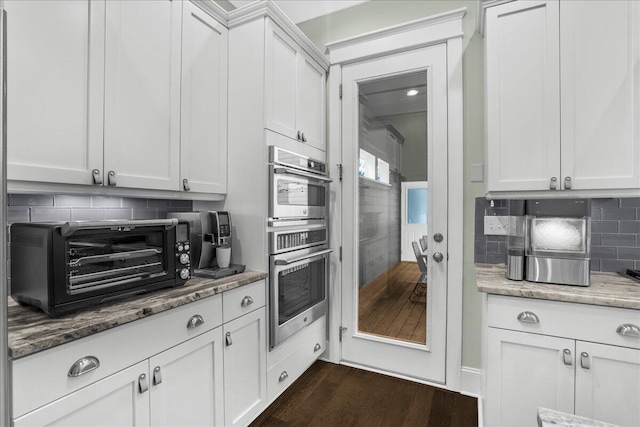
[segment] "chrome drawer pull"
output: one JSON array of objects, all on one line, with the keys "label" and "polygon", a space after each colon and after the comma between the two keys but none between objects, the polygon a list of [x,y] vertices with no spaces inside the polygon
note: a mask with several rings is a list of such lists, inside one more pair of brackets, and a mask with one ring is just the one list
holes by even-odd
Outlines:
[{"label": "chrome drawer pull", "polygon": [[535,313],[528,311],[523,311],[525,312],[521,312],[517,317],[517,320],[524,323],[530,323],[535,324],[539,323],[539,319],[537,315]]},{"label": "chrome drawer pull", "polygon": [[250,296],[246,296],[242,299],[241,303],[241,307],[246,307],[254,303],[254,301],[252,297]]},{"label": "chrome drawer pull", "polygon": [[76,361],[71,367],[68,372],[68,377],[77,377],[92,371],[100,367],[99,359],[94,356],[86,356]]},{"label": "chrome drawer pull", "polygon": [[316,343],[314,347],[314,353],[320,350],[321,350],[322,347],[321,346],[319,343]]},{"label": "chrome drawer pull", "polygon": [[187,324],[187,329],[192,329],[204,324],[204,320],[202,316],[197,314],[190,318]]},{"label": "chrome drawer pull", "polygon": [[148,391],[149,387],[148,382],[146,375],[147,374],[141,374],[138,379],[139,390],[141,394],[145,392]]},{"label": "chrome drawer pull", "polygon": [[288,377],[288,373],[285,371],[284,371],[280,374],[279,378],[279,382],[281,382],[285,381]]},{"label": "chrome drawer pull", "polygon": [[623,336],[629,337],[640,338],[640,328],[636,325],[627,323],[619,326],[616,331],[619,334]]},{"label": "chrome drawer pull", "polygon": [[584,369],[590,369],[590,363],[589,354],[586,352],[582,352],[581,355],[581,367]]},{"label": "chrome drawer pull", "polygon": [[225,336],[225,342],[226,346],[231,346],[233,344],[230,331],[229,333],[228,331]]},{"label": "chrome drawer pull", "polygon": [[111,186],[116,186],[116,175],[115,171],[111,170],[108,173],[108,185]]},{"label": "chrome drawer pull", "polygon": [[160,366],[156,366],[154,369],[153,376],[153,385],[158,385],[162,383],[161,367]]},{"label": "chrome drawer pull", "polygon": [[92,171],[92,175],[94,183],[94,184],[98,185],[102,185],[103,183],[102,176],[99,169],[93,169]]},{"label": "chrome drawer pull", "polygon": [[571,351],[568,349],[564,349],[563,352],[563,360],[565,365],[571,366],[573,362],[572,357]]}]

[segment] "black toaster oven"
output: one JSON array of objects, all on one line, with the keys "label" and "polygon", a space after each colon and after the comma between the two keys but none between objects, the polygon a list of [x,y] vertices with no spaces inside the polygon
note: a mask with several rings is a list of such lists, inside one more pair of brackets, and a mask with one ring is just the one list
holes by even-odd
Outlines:
[{"label": "black toaster oven", "polygon": [[157,289],[184,285],[190,276],[190,255],[188,223],[172,219],[160,220],[92,221],[75,221],[64,223],[15,223],[10,227],[11,275],[11,296],[20,303],[37,307],[53,317],[91,306],[148,292]]}]

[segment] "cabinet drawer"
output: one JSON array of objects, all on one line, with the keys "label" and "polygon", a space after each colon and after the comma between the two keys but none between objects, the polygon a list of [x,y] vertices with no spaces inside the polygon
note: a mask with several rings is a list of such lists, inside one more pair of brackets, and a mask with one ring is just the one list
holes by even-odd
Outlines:
[{"label": "cabinet drawer", "polygon": [[226,323],[243,315],[264,306],[266,296],[265,279],[260,281],[228,291],[222,294],[223,298],[223,321]]},{"label": "cabinet drawer", "polygon": [[287,388],[325,351],[326,345],[325,333],[324,329],[317,328],[314,330],[310,330],[303,343],[267,371],[267,390],[269,403],[271,402],[281,394]]},{"label": "cabinet drawer", "polygon": [[[220,294],[208,298],[154,315],[84,338],[15,360],[11,362],[13,381],[13,418],[17,417],[104,378],[127,367],[218,326],[222,324],[222,299]],[[71,378],[68,374],[74,362],[91,355],[99,360],[99,368]],[[188,329],[187,324],[194,315],[200,315],[205,323]]]},{"label": "cabinet drawer", "polygon": [[487,326],[493,327],[588,341],[640,349],[640,337],[624,336],[616,331],[621,325],[630,324],[640,327],[640,310],[627,309],[583,304],[561,302],[505,296],[488,295]]}]

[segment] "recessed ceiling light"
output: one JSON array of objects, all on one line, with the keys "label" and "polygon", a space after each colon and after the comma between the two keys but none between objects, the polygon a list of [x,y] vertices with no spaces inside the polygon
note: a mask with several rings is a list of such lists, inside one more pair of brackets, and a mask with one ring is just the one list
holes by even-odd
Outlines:
[{"label": "recessed ceiling light", "polygon": [[419,92],[418,90],[412,89],[406,92],[407,96],[414,96],[418,94]]}]

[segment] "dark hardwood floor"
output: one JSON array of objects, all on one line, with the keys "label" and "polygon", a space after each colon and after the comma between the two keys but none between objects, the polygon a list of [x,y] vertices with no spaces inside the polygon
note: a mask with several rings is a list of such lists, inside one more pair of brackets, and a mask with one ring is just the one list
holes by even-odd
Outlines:
[{"label": "dark hardwood floor", "polygon": [[359,331],[386,337],[422,344],[426,344],[426,293],[422,292],[418,296],[411,297],[420,273],[417,262],[399,262],[370,283],[359,289],[358,309]]},{"label": "dark hardwood floor", "polygon": [[251,424],[252,427],[265,426],[320,426],[324,427],[337,426],[343,427],[352,426],[435,426],[469,427],[477,426],[477,400],[471,397],[413,382],[332,363],[317,361],[290,387]]}]

